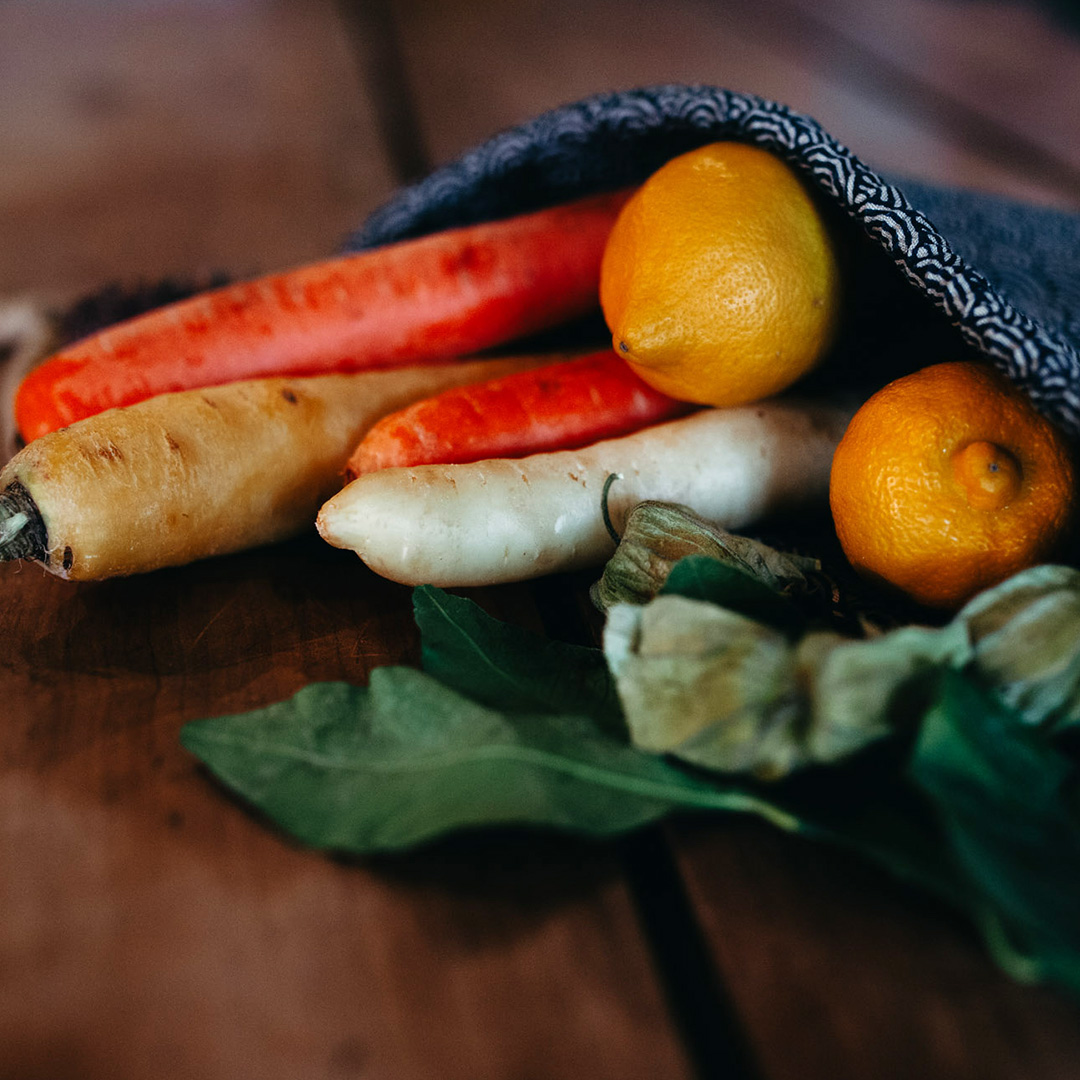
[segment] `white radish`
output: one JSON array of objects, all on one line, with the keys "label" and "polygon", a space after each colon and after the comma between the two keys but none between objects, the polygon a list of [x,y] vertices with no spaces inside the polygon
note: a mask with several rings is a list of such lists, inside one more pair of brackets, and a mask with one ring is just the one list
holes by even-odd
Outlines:
[{"label": "white radish", "polygon": [[602,494],[607,477],[617,474],[606,499],[611,521],[620,532],[627,512],[641,500],[661,500],[686,505],[708,520],[732,530],[771,514],[826,500],[832,454],[855,409],[804,401],[775,399],[744,407],[706,411],[584,448],[466,464],[391,468],[362,475],[329,500],[318,514],[317,527],[329,544],[353,550],[376,572],[401,584],[432,584],[446,587],[482,585],[519,580],[598,564],[611,555],[615,544],[603,519]]}]

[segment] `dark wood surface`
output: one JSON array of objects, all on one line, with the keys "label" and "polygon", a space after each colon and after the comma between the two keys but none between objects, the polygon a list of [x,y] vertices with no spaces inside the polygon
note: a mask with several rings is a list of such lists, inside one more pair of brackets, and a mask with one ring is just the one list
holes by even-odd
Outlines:
[{"label": "dark wood surface", "polygon": [[[608,845],[520,834],[454,841],[398,859],[340,861],[298,848],[216,786],[176,741],[183,722],[275,701],[317,678],[364,680],[374,666],[417,659],[407,593],[312,538],[131,580],[72,586],[29,566],[0,567],[0,1079],[331,1077],[430,1078],[680,1077],[841,1078],[1065,1078],[1080,1075],[1080,1008],[1057,993],[1014,985],[992,967],[968,928],[938,906],[849,857],[741,820],[681,821]],[[816,117],[875,167],[1080,209],[1080,38],[1036,5],[935,0],[598,1],[404,0],[400,3],[248,0],[71,3],[7,0],[0,14],[0,293],[59,302],[109,283],[271,270],[325,254],[398,184],[509,124],[594,90],[667,81],[706,81],[776,97]],[[584,632],[564,582],[485,591],[491,610],[552,632]]]}]

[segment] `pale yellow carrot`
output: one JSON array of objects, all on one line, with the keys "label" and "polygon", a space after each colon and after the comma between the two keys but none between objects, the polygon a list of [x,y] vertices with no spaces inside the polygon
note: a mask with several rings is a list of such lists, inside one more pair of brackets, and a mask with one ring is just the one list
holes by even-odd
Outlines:
[{"label": "pale yellow carrot", "polygon": [[339,487],[349,453],[370,425],[389,412],[448,387],[524,369],[541,361],[535,357],[396,369],[391,371],[242,381],[217,387],[166,394],[92,416],[32,441],[0,471],[0,559],[33,558],[59,576],[75,580],[98,579],[147,571],[280,540],[311,527],[320,504]]}]

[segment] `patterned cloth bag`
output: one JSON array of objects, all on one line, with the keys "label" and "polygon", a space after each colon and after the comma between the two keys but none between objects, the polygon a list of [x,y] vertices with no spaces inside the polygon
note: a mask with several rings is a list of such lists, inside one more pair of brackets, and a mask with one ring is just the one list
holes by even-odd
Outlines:
[{"label": "patterned cloth bag", "polygon": [[639,183],[672,156],[715,140],[733,139],[756,144],[778,155],[802,175],[845,238],[849,261],[846,327],[823,378],[857,379],[872,370],[875,383],[935,361],[978,355],[995,363],[1030,394],[1036,405],[1074,437],[1080,435],[1080,217],[1010,201],[908,181],[891,182],[870,169],[814,121],[772,101],[712,87],[672,85],[597,95],[546,113],[498,135],[395,196],[371,216],[345,246],[353,251],[442,229],[515,214],[592,193]]}]

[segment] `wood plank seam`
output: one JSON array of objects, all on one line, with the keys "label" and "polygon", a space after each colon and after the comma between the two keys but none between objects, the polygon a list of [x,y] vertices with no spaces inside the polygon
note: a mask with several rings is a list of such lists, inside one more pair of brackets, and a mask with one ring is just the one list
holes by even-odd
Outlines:
[{"label": "wood plank seam", "polygon": [[[671,1020],[695,1074],[703,1079],[756,1080],[760,1074],[733,1000],[710,950],[703,927],[694,912],[684,879],[666,835],[654,827],[625,836],[618,844],[619,861],[638,920]],[[565,580],[531,582],[531,590],[545,633],[568,643],[595,647],[599,642],[600,623],[590,623],[587,612],[575,606],[575,598],[585,594],[585,574]]]},{"label": "wood plank seam", "polygon": [[337,0],[337,5],[346,34],[363,76],[375,111],[376,121],[388,160],[399,184],[408,184],[431,172],[432,162],[424,142],[405,68],[394,14],[389,0]]},{"label": "wood plank seam", "polygon": [[[711,962],[701,926],[693,914],[681,876],[665,839],[654,831],[629,838],[620,847],[620,862],[646,945],[678,1036],[695,1072],[702,1077],[729,1077],[733,1080],[755,1080],[757,1071],[717,967]],[[403,63],[392,11],[384,0],[339,0],[339,8],[353,45],[369,74],[369,90],[388,157],[399,183],[409,183],[430,171],[432,164],[425,147]],[[596,634],[568,595],[566,584],[534,583],[530,591],[546,633],[567,641],[596,645]]]},{"label": "wood plank seam", "polygon": [[674,1023],[693,1068],[702,1079],[757,1080],[761,1076],[740,1018],[720,972],[711,957],[704,931],[693,910],[686,887],[666,836],[654,827],[629,835],[619,844],[621,863],[628,882],[630,893]]},{"label": "wood plank seam", "polygon": [[[761,31],[801,51],[812,50],[821,60],[823,70],[836,70],[845,80],[860,86],[880,99],[902,101],[911,113],[927,117],[946,131],[955,142],[975,153],[1062,188],[1066,193],[1080,189],[1080,170],[1024,134],[919,78],[883,53],[871,49],[798,2],[773,0],[764,16],[759,6],[746,0],[734,0],[728,8],[738,11]],[[768,30],[762,25],[763,17],[768,19]]]}]

